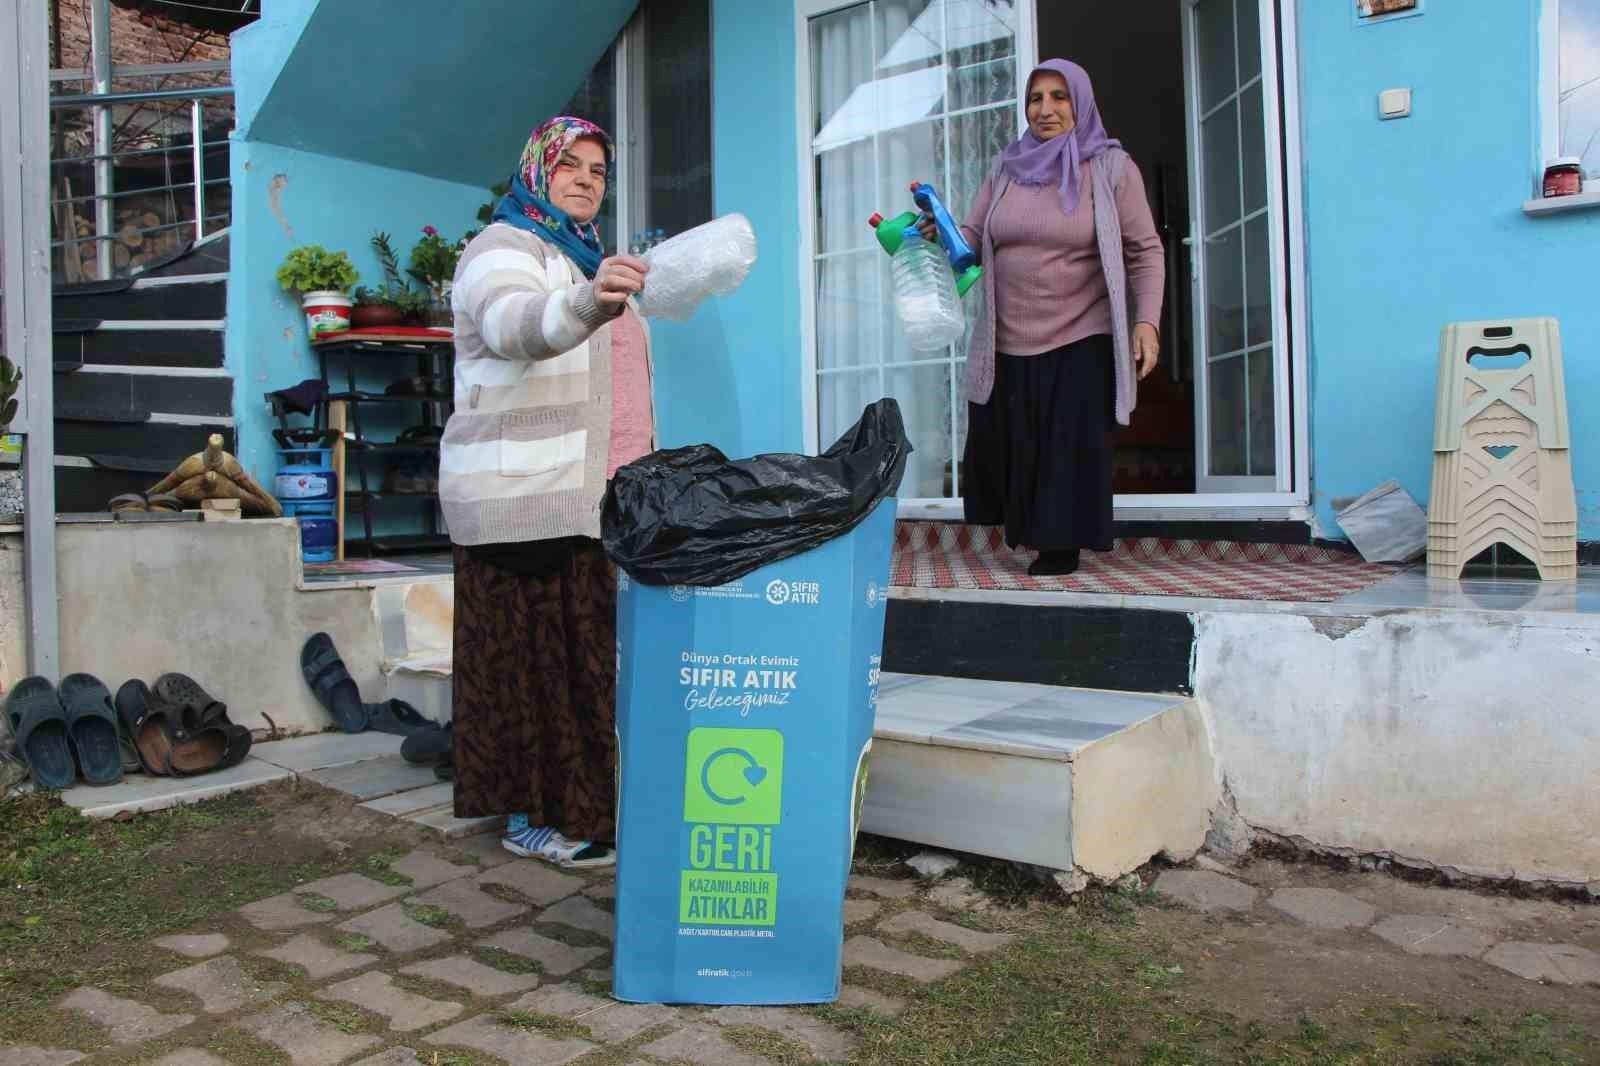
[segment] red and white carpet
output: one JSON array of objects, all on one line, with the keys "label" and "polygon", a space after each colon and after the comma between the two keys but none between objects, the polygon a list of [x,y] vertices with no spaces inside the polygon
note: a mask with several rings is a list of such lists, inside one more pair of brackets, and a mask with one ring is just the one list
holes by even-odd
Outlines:
[{"label": "red and white carpet", "polygon": [[897,524],[892,584],[919,588],[1063,592],[1309,602],[1328,602],[1359,591],[1397,572],[1400,568],[1366,563],[1354,554],[1312,546],[1148,538],[1119,540],[1111,553],[1083,552],[1080,571],[1063,577],[1032,577],[1025,572],[1035,553],[1007,548],[1000,528],[939,522],[901,522]]}]

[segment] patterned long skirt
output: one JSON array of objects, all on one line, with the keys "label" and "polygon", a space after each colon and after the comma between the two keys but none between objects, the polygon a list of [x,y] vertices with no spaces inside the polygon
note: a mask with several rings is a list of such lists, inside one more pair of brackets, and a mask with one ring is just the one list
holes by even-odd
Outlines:
[{"label": "patterned long skirt", "polygon": [[554,573],[544,577],[523,576],[456,548],[453,677],[455,813],[458,817],[480,817],[525,812],[533,826],[554,827],[571,839],[610,842],[615,838],[617,749],[615,728],[616,586],[614,572],[597,542],[588,542]]}]

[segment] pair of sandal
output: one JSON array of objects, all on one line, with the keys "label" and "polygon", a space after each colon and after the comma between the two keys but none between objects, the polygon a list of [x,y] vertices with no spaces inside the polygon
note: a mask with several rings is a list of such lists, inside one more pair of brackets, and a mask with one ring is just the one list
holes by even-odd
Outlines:
[{"label": "pair of sandal", "polygon": [[76,673],[63,678],[59,688],[42,676],[30,676],[17,683],[6,698],[5,714],[20,755],[27,764],[38,789],[59,790],[71,787],[81,777],[87,784],[101,786],[121,782],[124,766],[118,720],[107,688],[90,674]]},{"label": "pair of sandal", "polygon": [[249,752],[253,739],[250,731],[229,721],[225,704],[212,698],[198,683],[183,674],[167,673],[158,678],[153,687],[138,679],[127,681],[116,694],[115,707],[144,771],[157,776],[193,776],[238,765]]},{"label": "pair of sandal", "polygon": [[178,513],[184,510],[184,506],[174,493],[160,493],[150,494],[130,493],[116,496],[109,501],[109,510],[113,513]]},{"label": "pair of sandal", "polygon": [[362,702],[358,686],[348,672],[328,633],[315,633],[303,646],[300,659],[303,676],[320,704],[329,712],[335,722],[345,733],[359,733],[369,730],[406,737],[416,733],[439,730],[439,726],[404,700],[390,699],[377,703]]}]

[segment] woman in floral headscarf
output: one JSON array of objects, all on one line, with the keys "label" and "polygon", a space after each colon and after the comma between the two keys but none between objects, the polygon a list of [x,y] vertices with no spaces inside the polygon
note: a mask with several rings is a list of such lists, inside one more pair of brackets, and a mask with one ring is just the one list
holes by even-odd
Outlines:
[{"label": "woman in floral headscarf", "polygon": [[458,817],[510,816],[503,846],[515,853],[571,866],[606,865],[615,862],[615,576],[598,543],[601,498],[615,468],[654,449],[649,332],[629,302],[644,287],[648,265],[630,256],[605,257],[594,222],[604,198],[614,152],[607,133],[588,121],[562,115],[535,129],[491,225],[469,243],[459,261],[452,291],[456,333],[455,406],[441,445],[441,503],[455,548],[454,731],[455,812]]},{"label": "woman in floral headscarf", "polygon": [[1032,70],[1024,97],[1027,130],[998,156],[961,228],[984,262],[987,310],[973,330],[966,373],[969,425],[961,478],[967,522],[1003,526],[1007,543],[1039,551],[1028,572],[1037,575],[1065,575],[1078,569],[1081,549],[1112,549],[1112,436],[1115,424],[1129,424],[1138,383],[1157,366],[1165,264],[1139,169],[1104,128],[1088,75],[1075,63],[1053,58]]}]

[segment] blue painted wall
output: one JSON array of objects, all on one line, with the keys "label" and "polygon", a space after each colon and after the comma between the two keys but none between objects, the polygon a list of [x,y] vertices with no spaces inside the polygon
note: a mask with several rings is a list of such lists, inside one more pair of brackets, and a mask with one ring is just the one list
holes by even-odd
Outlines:
[{"label": "blue painted wall", "polygon": [[293,385],[318,373],[298,298],[282,291],[275,278],[276,270],[291,247],[313,243],[348,252],[368,285],[382,278],[368,242],[375,231],[389,231],[403,259],[426,223],[449,235],[458,235],[475,223],[475,211],[488,197],[488,190],[272,145],[234,140],[231,171],[234,209],[226,339],[227,364],[235,382],[235,413],[240,461],[259,479],[269,479],[277,464],[270,432],[276,425],[262,396],[266,392]]},{"label": "blue painted wall", "polygon": [[749,218],[758,237],[759,258],[744,286],[730,297],[706,302],[689,323],[654,325],[660,438],[665,447],[709,441],[735,457],[770,451],[798,451],[803,443],[801,420],[799,218],[794,93],[793,0],[713,0],[713,213],[741,212]]},{"label": "blue painted wall", "polygon": [[[1521,213],[1540,161],[1539,0],[1430,1],[1423,15],[1372,25],[1356,25],[1348,1],[1304,0],[1298,5],[1304,118],[1311,344],[1313,488],[1320,521],[1334,531],[1330,498],[1360,493],[1395,476],[1425,505],[1429,493],[1438,332],[1449,321],[1553,315],[1561,321],[1581,538],[1600,539],[1600,308],[1594,266],[1600,243],[1600,211],[1532,219]],[[1386,122],[1376,117],[1379,90],[1405,86],[1413,88],[1413,117]]]}]

